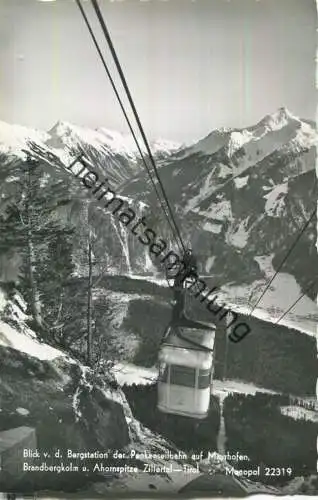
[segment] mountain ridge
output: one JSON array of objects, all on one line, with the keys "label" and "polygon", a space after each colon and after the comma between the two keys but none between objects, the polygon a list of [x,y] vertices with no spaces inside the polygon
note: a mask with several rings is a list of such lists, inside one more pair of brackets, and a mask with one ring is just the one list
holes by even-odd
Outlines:
[{"label": "mountain ridge", "polygon": [[[265,274],[254,259],[271,257],[274,271],[310,214],[317,199],[314,189],[317,133],[310,124],[296,117],[285,108],[280,108],[274,113],[267,115],[255,125],[241,130],[225,129],[212,132],[192,146],[162,156],[157,162],[161,178],[185,242],[192,247],[197,256],[201,274],[208,274],[226,285],[243,283],[248,287],[255,281],[255,294]],[[52,135],[32,129],[28,138],[26,128],[16,127],[17,137],[8,141],[8,125],[0,127],[0,152],[3,164],[10,168],[10,162],[25,160],[24,148],[31,154],[35,144],[50,162],[47,172],[48,176],[61,176],[58,159],[68,165],[79,151],[83,151],[99,173],[108,177],[113,189],[137,205],[151,227],[174,249],[170,227],[158,208],[152,185],[145,174],[141,160],[123,148],[91,143],[74,139],[72,129],[68,137],[63,128],[66,122],[56,122]],[[139,275],[163,273],[149,257],[148,249],[140,246],[130,234],[126,234],[121,224],[98,209],[92,230],[100,242],[100,250],[107,248],[110,272]],[[315,218],[282,270],[293,276],[302,290],[306,288],[317,262]],[[71,190],[74,207],[71,211],[76,225],[80,223],[81,217],[74,199],[84,200],[88,195],[79,184]],[[217,141],[222,138],[223,143],[211,153],[200,150],[199,144],[212,138]],[[101,132],[91,131],[94,137]],[[64,172],[64,177],[70,176],[69,172]],[[110,140],[120,137],[114,134]],[[314,299],[314,289],[310,297]]]},{"label": "mountain ridge", "polygon": [[[65,120],[59,119],[53,126],[46,130],[0,121],[0,142],[3,142],[3,136],[7,135],[11,132],[13,137],[17,131],[27,133],[31,136],[49,140],[51,135],[57,135],[61,137],[64,132],[66,135],[77,134],[82,134],[86,133],[102,141],[103,136],[109,139],[114,145],[114,149],[118,148],[127,149],[127,153],[134,156],[138,151],[131,134],[124,134],[103,126],[101,127],[92,128],[75,125]],[[243,127],[227,127],[213,128],[210,133],[191,144],[185,144],[175,141],[167,140],[163,138],[159,138],[150,142],[150,145],[154,147],[154,153],[161,152],[176,154],[182,151],[189,150],[203,141],[206,141],[210,136],[217,135],[221,136],[225,134],[229,134],[244,131],[249,132],[263,126],[271,129],[282,128],[283,124],[292,121],[309,125],[313,128],[316,125],[314,121],[307,119],[299,118],[294,115],[285,107],[281,107],[272,113],[265,116],[254,125]],[[126,148],[122,147],[126,142]],[[138,141],[141,138],[137,135]],[[144,150],[144,146],[140,149]]]}]

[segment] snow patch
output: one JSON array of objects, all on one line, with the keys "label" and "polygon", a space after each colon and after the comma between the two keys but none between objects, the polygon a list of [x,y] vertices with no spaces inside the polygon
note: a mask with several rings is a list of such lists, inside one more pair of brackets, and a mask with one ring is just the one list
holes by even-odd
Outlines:
[{"label": "snow patch", "polygon": [[213,266],[214,262],[216,258],[215,256],[211,256],[213,257],[209,257],[206,262],[205,266],[205,270],[206,272],[210,272]]},{"label": "snow patch", "polygon": [[80,399],[81,389],[80,384],[76,389],[76,390],[73,396],[72,402],[72,406],[74,411],[75,417],[75,421],[78,422],[82,416],[82,414],[79,408],[80,404]]},{"label": "snow patch", "polygon": [[209,219],[212,219],[221,221],[225,221],[229,219],[231,220],[232,218],[231,202],[228,200],[224,200],[217,203],[212,203],[207,211],[199,211],[198,213],[205,216]]},{"label": "snow patch", "polygon": [[285,206],[284,198],[288,191],[288,183],[284,183],[278,185],[274,188],[267,194],[262,197],[267,199],[265,206],[265,211],[269,216],[274,217],[281,217],[283,214]]},{"label": "snow patch", "polygon": [[144,271],[153,272],[155,271],[155,267],[150,257],[148,252],[146,251],[144,254]]},{"label": "snow patch", "polygon": [[240,177],[238,177],[234,179],[234,183],[236,188],[239,189],[243,187],[248,184],[249,174],[248,176]]},{"label": "snow patch", "polygon": [[11,348],[16,350],[27,354],[36,358],[40,360],[52,360],[56,358],[65,356],[62,352],[52,347],[40,342],[34,338],[32,338],[23,333],[19,332],[6,323],[0,320],[0,345]]},{"label": "snow patch", "polygon": [[207,222],[203,225],[202,229],[213,233],[215,234],[219,234],[220,233],[222,229],[222,225],[220,224],[214,224],[210,222]]},{"label": "snow patch", "polygon": [[[150,283],[154,283],[158,285],[158,286],[167,287],[169,286],[167,282],[167,279],[158,278],[157,276],[149,275],[148,276],[142,275],[138,275],[132,274],[128,276],[130,279],[139,280],[145,280]],[[135,296],[140,298],[140,294]]]},{"label": "snow patch", "polygon": [[87,378],[87,374],[90,372],[90,368],[84,365],[79,365],[81,372],[81,378],[80,378],[78,386],[73,396],[72,405],[74,411],[75,417],[76,422],[78,422],[82,416],[82,413],[80,409],[80,395],[82,391],[83,388],[86,388],[91,392],[93,388],[92,384],[88,382]]},{"label": "snow patch", "polygon": [[16,409],[16,412],[21,415],[24,416],[26,416],[30,414],[29,410],[28,410],[24,408],[20,407]]},{"label": "snow patch", "polygon": [[233,172],[231,168],[225,165],[220,165],[219,171],[218,173],[218,177],[223,179],[229,177]]},{"label": "snow patch", "polygon": [[194,196],[189,200],[187,205],[185,208],[185,213],[186,213],[191,210],[210,195],[213,191],[214,183],[212,179],[211,181],[213,174],[214,176],[214,170],[207,175],[207,176],[204,181],[203,185],[200,189],[198,195]]},{"label": "snow patch", "polygon": [[4,309],[7,303],[6,295],[5,293],[1,288],[0,290],[0,311],[1,313]]},{"label": "snow patch", "polygon": [[252,139],[253,138],[253,134],[249,131],[245,129],[246,130],[239,131],[235,131],[230,134],[230,138],[229,142],[227,146],[227,152],[228,156],[231,156],[246,143]]},{"label": "snow patch", "polygon": [[249,216],[248,218],[242,221],[241,222],[238,226],[231,229],[227,232],[226,239],[229,244],[237,248],[244,248],[246,245],[248,241],[249,236],[249,232],[247,229],[248,222],[249,220]]},{"label": "snow patch", "polygon": [[260,271],[264,273],[266,277],[271,277],[275,272],[274,268],[272,264],[272,261],[274,257],[274,254],[270,254],[272,255],[256,256],[255,255],[254,260],[258,263],[260,270]]}]

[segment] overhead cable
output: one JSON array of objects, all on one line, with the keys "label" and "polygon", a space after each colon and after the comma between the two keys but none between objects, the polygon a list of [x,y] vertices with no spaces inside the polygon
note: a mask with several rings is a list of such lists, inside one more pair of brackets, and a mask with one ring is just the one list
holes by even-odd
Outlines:
[{"label": "overhead cable", "polygon": [[274,324],[278,324],[295,306],[317,283],[315,282],[305,289],[305,290],[292,304],[278,319]]},{"label": "overhead cable", "polygon": [[[172,235],[175,237],[174,232],[174,228],[163,204],[162,205],[161,197],[156,184],[153,179],[151,172],[141,149],[134,131],[129,118],[127,114],[123,103],[115,84],[99,45],[83,8],[80,0],[75,0],[78,6],[87,27],[102,63],[110,82],[120,106],[133,138],[143,163],[147,171],[160,203],[163,211],[167,219],[169,224],[172,231]],[[180,251],[180,246],[177,238],[175,238],[178,246]]]},{"label": "overhead cable", "polygon": [[249,316],[251,316],[254,311],[261,300],[262,299],[272,283],[284,264],[296,246],[305,231],[315,215],[317,210],[316,206],[315,208],[300,231],[292,244],[285,255],[275,272],[271,278],[266,285],[263,291],[260,296],[256,302],[252,307],[251,312],[250,310]]},{"label": "overhead cable", "polygon": [[91,0],[93,6],[99,21],[102,30],[113,58],[122,83],[135,118],[141,135],[143,140],[151,163],[155,172],[156,177],[161,188],[162,194],[166,203],[171,219],[183,251],[187,250],[183,242],[181,234],[177,224],[163,185],[154,159],[147,139],[131,94],[114,46],[109,32],[98,4],[97,0]]}]

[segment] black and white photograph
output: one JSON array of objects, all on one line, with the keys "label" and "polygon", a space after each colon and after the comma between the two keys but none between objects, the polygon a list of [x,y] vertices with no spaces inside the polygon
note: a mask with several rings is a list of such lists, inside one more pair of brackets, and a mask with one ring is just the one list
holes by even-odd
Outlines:
[{"label": "black and white photograph", "polygon": [[318,423],[317,342],[318,302],[316,116],[317,7],[315,0],[0,0],[0,499],[196,498],[318,495]]}]

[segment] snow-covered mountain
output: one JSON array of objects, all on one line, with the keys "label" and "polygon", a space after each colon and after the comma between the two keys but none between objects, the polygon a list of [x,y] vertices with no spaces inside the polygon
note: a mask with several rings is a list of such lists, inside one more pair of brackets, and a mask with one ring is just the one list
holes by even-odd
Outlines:
[{"label": "snow-covered mountain", "polygon": [[[172,155],[160,170],[162,182],[168,197],[172,202],[183,236],[192,246],[199,259],[202,274],[213,276],[213,284],[234,288],[231,294],[248,312],[256,301],[267,282],[280,264],[286,253],[315,208],[317,201],[316,176],[315,172],[317,135],[314,124],[296,117],[285,108],[281,108],[272,114],[266,116],[255,125],[242,129],[225,129],[215,130],[197,143]],[[317,236],[315,215],[297,246],[284,265],[273,286],[277,311],[276,318],[297,299],[297,295],[315,280],[312,269],[317,269],[318,259],[315,245]],[[151,206],[157,206],[151,183],[139,174],[122,191],[129,196],[140,197]],[[317,285],[309,292],[311,331],[315,331]],[[283,303],[278,284],[286,281],[286,275],[296,285],[292,289],[286,288]],[[269,262],[272,270],[270,277],[261,264],[262,260]],[[170,234],[166,223],[164,234]],[[242,293],[233,292],[239,286]],[[299,309],[303,308],[303,302],[299,302]],[[165,224],[163,216],[160,224]],[[265,316],[270,316],[267,310]]]},{"label": "snow-covered mountain", "polygon": [[50,138],[49,134],[47,132],[18,125],[12,125],[2,121],[0,121],[0,154],[3,154],[11,156],[20,157],[23,159],[26,157],[22,150],[28,147],[29,141],[33,141],[42,145],[45,145],[46,141]]},{"label": "snow-covered mountain", "polygon": [[[74,125],[64,121],[59,121],[47,132],[28,128],[17,125],[11,125],[0,121],[0,153],[25,158],[24,150],[30,150],[30,144],[34,143],[42,148],[55,154],[65,162],[68,158],[67,153],[74,153],[82,150],[92,161],[96,162],[106,169],[110,180],[117,185],[129,180],[131,176],[143,170],[140,161],[140,155],[136,143],[131,135],[126,135],[102,127],[95,130]],[[181,144],[165,140],[160,139],[150,142],[150,148],[156,160],[160,162],[181,148]],[[137,134],[138,143],[143,155],[147,157],[146,149]]]},{"label": "snow-covered mountain", "polygon": [[[132,135],[124,134],[102,127],[95,130],[74,125],[67,122],[58,121],[53,128],[49,131],[50,139],[47,144],[51,146],[73,148],[76,144],[93,149],[107,155],[121,155],[134,162],[138,163],[140,154],[137,146]],[[150,148],[154,155],[158,155],[162,158],[175,152],[181,148],[181,144],[175,142],[159,139],[150,143]],[[146,154],[146,149],[137,133],[137,138],[139,146],[143,154]]]},{"label": "snow-covered mountain", "polygon": [[245,148],[245,155],[241,154],[237,158],[243,157],[244,160],[237,170],[241,171],[248,166],[263,158],[281,146],[291,141],[296,149],[298,143],[304,147],[314,145],[316,138],[316,133],[312,126],[307,122],[301,120],[290,113],[286,108],[282,107],[272,114],[266,116],[255,125],[243,129],[227,128],[218,129],[213,131],[206,137],[182,152],[180,152],[179,157],[186,156],[196,153],[211,155],[223,148],[226,155],[231,159],[240,148]]},{"label": "snow-covered mountain", "polygon": [[[162,182],[176,214],[184,240],[190,243],[198,257],[201,274],[211,276],[220,286],[243,287],[246,307],[246,290],[254,303],[268,277],[260,262],[269,262],[274,272],[315,206],[317,198],[315,169],[317,134],[313,124],[295,116],[284,107],[262,118],[257,124],[242,129],[232,128],[214,130],[206,137],[187,148],[161,141],[150,144],[158,161]],[[155,230],[170,244],[172,240],[169,224],[160,213],[152,185],[145,173],[132,138],[103,128],[92,130],[59,121],[48,133],[0,123],[0,147],[1,163],[7,165],[25,157],[23,150],[32,151],[34,143],[49,158],[48,175],[61,175],[53,156],[67,164],[80,148],[91,159],[97,170],[106,172],[113,185],[131,204],[138,213],[143,213],[151,226],[153,215],[158,218]],[[114,218],[98,211],[94,224],[94,231],[103,251],[107,250],[110,271],[121,273],[151,275],[157,271],[148,255],[148,250]],[[291,276],[289,282],[295,282],[297,290],[304,290],[313,279],[313,270],[317,268],[316,235],[316,217],[314,217],[296,248],[283,267],[282,274]],[[79,224],[81,215],[75,202],[66,216],[72,216],[74,224]],[[72,196],[82,198],[88,196],[78,182],[78,188],[72,191]],[[308,294],[311,300],[315,300],[317,290],[313,288]],[[237,301],[244,299],[236,296]]]},{"label": "snow-covered mountain", "polygon": [[[265,117],[255,125],[244,129],[217,129],[197,143],[172,155],[160,170],[162,182],[179,218],[182,232],[191,242],[200,259],[203,273],[217,275],[224,281],[249,281],[262,273],[254,257],[259,256],[272,256],[274,268],[314,208],[317,198],[315,169],[317,133],[311,124],[294,116],[286,108],[281,108],[274,113]],[[299,280],[301,285],[308,283],[316,258],[315,243],[316,239],[315,220],[313,220],[296,251],[285,268]],[[127,196],[141,197],[151,205],[156,204],[151,184],[140,174],[124,187],[123,191]]]},{"label": "snow-covered mountain", "polygon": [[[315,168],[315,146],[317,142],[317,134],[315,128],[307,122],[294,117],[286,108],[281,108],[272,115],[268,115],[255,125],[242,129],[220,129],[214,130],[206,137],[187,148],[181,149],[171,156],[161,172],[162,179],[166,181],[164,185],[171,196],[187,210],[195,208],[201,200],[205,200],[227,181],[231,182],[233,177],[239,176],[236,186],[246,180],[239,175],[251,167],[262,166],[266,160],[269,164],[276,162],[285,163],[283,174],[286,178]],[[289,168],[286,168],[286,159],[290,162]],[[134,183],[135,190],[137,178]],[[182,191],[179,195],[180,187]]]}]

